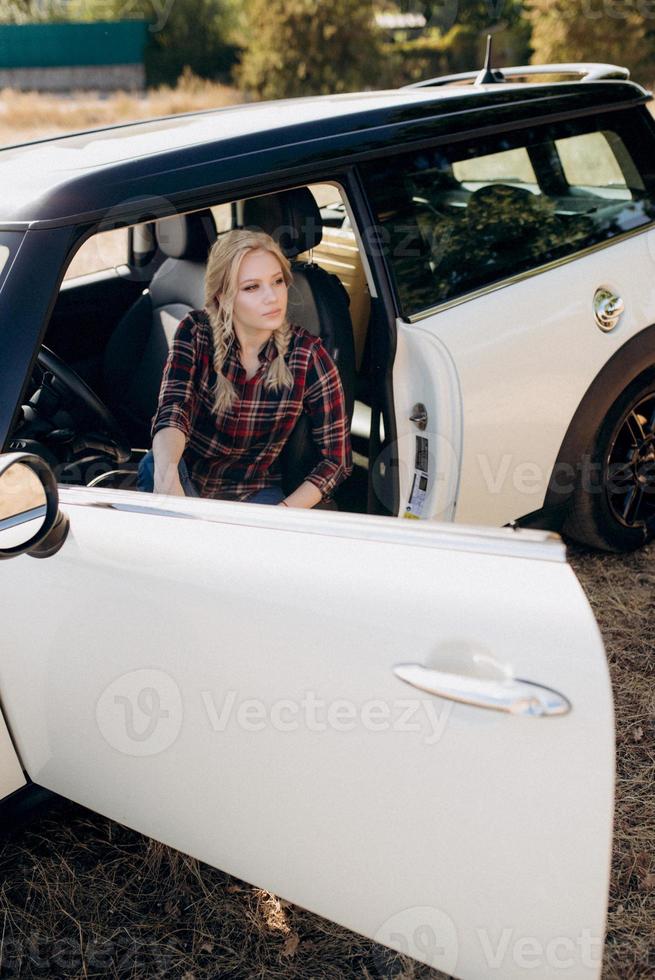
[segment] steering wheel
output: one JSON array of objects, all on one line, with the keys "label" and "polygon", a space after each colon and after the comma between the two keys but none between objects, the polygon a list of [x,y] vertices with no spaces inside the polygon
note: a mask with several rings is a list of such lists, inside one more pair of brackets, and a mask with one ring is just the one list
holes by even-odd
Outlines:
[{"label": "steering wheel", "polygon": [[42,345],[37,356],[37,362],[42,371],[52,374],[59,387],[64,389],[65,394],[71,396],[83,405],[98,428],[112,445],[106,447],[108,454],[114,456],[120,464],[130,459],[131,450],[119,424],[109,409],[98,397],[77,373],[50,349]]}]

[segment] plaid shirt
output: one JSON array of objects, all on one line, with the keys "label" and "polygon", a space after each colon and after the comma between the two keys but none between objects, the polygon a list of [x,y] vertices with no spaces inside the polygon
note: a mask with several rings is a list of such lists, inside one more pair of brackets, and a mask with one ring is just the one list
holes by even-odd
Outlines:
[{"label": "plaid shirt", "polygon": [[293,377],[293,387],[272,391],[263,384],[267,365],[278,355],[273,338],[269,339],[259,354],[260,368],[249,381],[239,358],[239,343],[235,335],[222,369],[223,373],[233,384],[238,396],[232,408],[217,415],[213,409],[216,374],[213,365],[213,339],[208,315],[203,309],[190,312],[179,324],[164,369],[157,410],[152,423],[152,435],[166,427],[179,428],[187,438],[184,456],[191,478],[202,497],[242,500],[257,490],[280,485],[281,477],[275,462],[303,410],[310,416],[313,438],[322,458],[305,479],[318,488],[324,498],[352,472],[350,439],[342,386],[337,368],[319,339],[301,327],[293,325],[286,358]]}]

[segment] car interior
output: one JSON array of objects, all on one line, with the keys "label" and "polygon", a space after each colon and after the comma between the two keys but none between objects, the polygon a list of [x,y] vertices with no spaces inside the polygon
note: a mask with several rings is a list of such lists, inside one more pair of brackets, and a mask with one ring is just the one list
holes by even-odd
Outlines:
[{"label": "car interior", "polygon": [[[54,308],[12,445],[44,455],[57,474],[59,484],[114,489],[136,489],[136,473],[141,456],[150,448],[150,424],[156,408],[164,365],[177,325],[189,310],[204,306],[204,277],[207,252],[217,237],[236,227],[254,227],[275,235],[292,266],[293,281],[289,294],[288,319],[320,337],[340,370],[350,422],[354,465],[352,474],[336,491],[335,500],[318,506],[359,513],[384,512],[371,505],[368,475],[372,411],[370,335],[371,296],[363,263],[343,195],[335,183],[296,188],[182,214],[172,214],[123,229],[101,232],[86,241],[71,263]],[[302,416],[280,457],[282,482],[287,494],[299,485],[317,458],[307,416]],[[376,428],[384,437],[381,422],[376,416]]]}]

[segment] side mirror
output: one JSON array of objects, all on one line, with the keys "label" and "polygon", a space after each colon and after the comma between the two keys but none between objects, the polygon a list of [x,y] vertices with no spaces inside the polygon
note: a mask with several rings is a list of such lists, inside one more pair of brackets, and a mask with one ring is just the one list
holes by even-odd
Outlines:
[{"label": "side mirror", "polygon": [[56,553],[64,543],[69,529],[68,519],[59,509],[57,485],[54,474],[47,463],[41,457],[28,453],[18,452],[0,455],[0,560],[26,554],[41,558],[48,557]]}]

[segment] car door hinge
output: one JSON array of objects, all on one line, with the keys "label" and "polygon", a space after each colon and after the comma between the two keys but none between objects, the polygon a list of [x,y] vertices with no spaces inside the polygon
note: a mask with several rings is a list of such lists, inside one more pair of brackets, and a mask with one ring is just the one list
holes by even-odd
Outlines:
[{"label": "car door hinge", "polygon": [[410,417],[410,421],[414,422],[421,431],[423,431],[427,428],[428,422],[428,414],[425,405],[421,403],[416,403],[413,408]]}]

